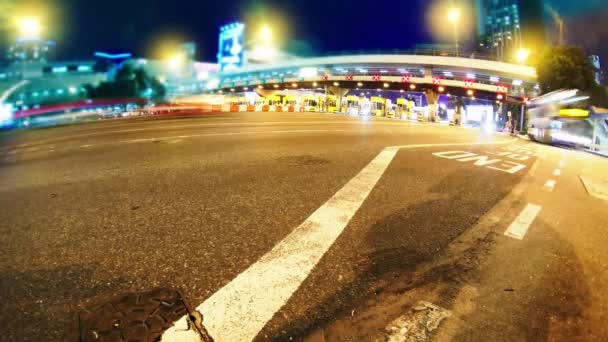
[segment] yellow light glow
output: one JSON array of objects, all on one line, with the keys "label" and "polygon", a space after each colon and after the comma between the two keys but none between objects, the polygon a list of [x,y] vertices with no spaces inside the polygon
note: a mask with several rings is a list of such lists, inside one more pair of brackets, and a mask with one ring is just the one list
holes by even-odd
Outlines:
[{"label": "yellow light glow", "polygon": [[452,23],[457,23],[460,17],[460,10],[456,8],[453,8],[449,10],[448,15],[448,20]]},{"label": "yellow light glow", "polygon": [[528,58],[530,54],[530,50],[528,49],[523,48],[518,50],[516,55],[516,59],[518,63],[525,63]]},{"label": "yellow light glow", "polygon": [[26,17],[19,19],[18,23],[19,35],[20,38],[39,38],[41,34],[42,28],[40,21],[34,17]]},{"label": "yellow light glow", "polygon": [[181,54],[176,54],[168,59],[167,62],[168,67],[172,70],[177,70],[181,68],[184,65],[185,61],[185,57]]},{"label": "yellow light glow", "polygon": [[271,41],[272,41],[273,36],[272,29],[267,25],[263,25],[260,30],[259,33],[259,39],[264,42],[267,43]]}]

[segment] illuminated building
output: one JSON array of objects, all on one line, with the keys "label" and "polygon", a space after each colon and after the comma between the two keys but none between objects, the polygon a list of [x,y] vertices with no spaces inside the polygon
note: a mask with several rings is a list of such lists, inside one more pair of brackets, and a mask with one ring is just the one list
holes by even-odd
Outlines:
[{"label": "illuminated building", "polygon": [[511,59],[515,51],[524,47],[530,47],[542,45],[545,41],[542,7],[540,0],[476,0],[477,28],[478,45],[480,50],[500,60],[506,60]]},{"label": "illuminated building", "polygon": [[55,43],[54,41],[38,39],[17,39],[13,45],[9,46],[7,51],[6,58],[9,62],[46,62],[52,59],[55,48]]}]

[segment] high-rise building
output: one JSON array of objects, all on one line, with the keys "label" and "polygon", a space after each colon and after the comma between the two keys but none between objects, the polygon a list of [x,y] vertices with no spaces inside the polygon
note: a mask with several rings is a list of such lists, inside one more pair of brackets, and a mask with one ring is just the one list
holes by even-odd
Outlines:
[{"label": "high-rise building", "polygon": [[56,42],[39,39],[17,39],[13,45],[9,46],[6,57],[9,62],[46,62],[52,59]]},{"label": "high-rise building", "polygon": [[500,60],[511,60],[518,49],[536,46],[544,42],[543,19],[541,0],[476,0],[477,26],[478,45],[480,50],[487,53]]}]

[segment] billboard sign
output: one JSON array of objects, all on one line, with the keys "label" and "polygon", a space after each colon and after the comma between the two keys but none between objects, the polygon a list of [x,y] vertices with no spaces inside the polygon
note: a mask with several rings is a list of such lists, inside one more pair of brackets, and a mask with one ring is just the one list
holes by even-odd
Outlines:
[{"label": "billboard sign", "polygon": [[220,27],[218,61],[220,67],[220,71],[230,71],[241,67],[245,61],[245,45],[244,34],[245,24],[237,22]]}]

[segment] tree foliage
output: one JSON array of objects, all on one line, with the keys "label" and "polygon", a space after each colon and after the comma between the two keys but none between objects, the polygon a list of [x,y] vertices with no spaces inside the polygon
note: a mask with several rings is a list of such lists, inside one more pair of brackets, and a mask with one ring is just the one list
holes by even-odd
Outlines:
[{"label": "tree foliage", "polygon": [[163,84],[156,78],[151,76],[142,68],[135,68],[129,64],[124,64],[117,72],[113,81],[105,82],[100,83],[98,86],[86,85],[85,88],[89,98],[122,98],[135,97],[162,98],[166,95],[166,90]]},{"label": "tree foliage", "polygon": [[538,78],[542,93],[545,93],[560,89],[578,89],[582,91],[588,91],[592,89],[594,85],[593,67],[581,49],[573,46],[556,46],[545,49],[540,55],[536,64]]},{"label": "tree foliage", "polygon": [[608,103],[608,96],[605,89],[595,83],[594,76],[594,68],[582,49],[575,46],[556,46],[546,48],[538,57],[536,64],[538,79],[542,94],[561,89],[577,89],[590,95],[592,104],[600,105],[604,105]]}]

